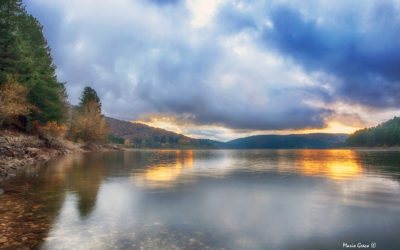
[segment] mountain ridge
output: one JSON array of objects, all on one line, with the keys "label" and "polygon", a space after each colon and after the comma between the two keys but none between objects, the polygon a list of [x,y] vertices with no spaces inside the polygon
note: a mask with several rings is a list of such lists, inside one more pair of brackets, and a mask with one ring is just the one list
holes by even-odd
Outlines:
[{"label": "mountain ridge", "polygon": [[163,148],[192,148],[216,148],[220,147],[221,142],[216,141],[207,139],[197,139],[163,129],[150,126],[142,123],[125,121],[120,120],[108,117],[106,117],[107,122],[109,126],[110,132],[113,136],[121,137],[129,140],[136,146],[140,147]]},{"label": "mountain ridge", "polygon": [[227,142],[225,144],[227,148],[238,149],[293,149],[306,148],[315,149],[334,148],[341,147],[347,138],[349,134],[337,133],[309,133],[307,134],[299,134],[277,135],[272,134],[266,135],[258,135],[235,139]]},{"label": "mountain ridge", "polygon": [[191,148],[236,149],[281,149],[312,148],[330,148],[339,147],[344,143],[348,136],[348,134],[315,133],[305,134],[275,135],[258,135],[235,139],[227,142],[223,142],[207,139],[197,139],[163,129],[149,126],[138,122],[129,122],[107,117],[106,119],[110,129],[110,133],[115,136],[130,140],[136,147],[161,148]]}]

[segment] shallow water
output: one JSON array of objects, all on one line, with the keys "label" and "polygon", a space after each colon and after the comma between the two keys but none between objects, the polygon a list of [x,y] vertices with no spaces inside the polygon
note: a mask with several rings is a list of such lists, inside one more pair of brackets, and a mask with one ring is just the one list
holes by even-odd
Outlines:
[{"label": "shallow water", "polygon": [[44,249],[168,249],[343,249],[343,244],[362,244],[379,249],[400,249],[400,162],[400,151],[372,150],[180,150],[136,150],[132,151],[88,154],[68,157],[20,176],[4,184],[5,193],[0,197],[0,233],[7,239],[0,247],[13,245],[37,246]]}]

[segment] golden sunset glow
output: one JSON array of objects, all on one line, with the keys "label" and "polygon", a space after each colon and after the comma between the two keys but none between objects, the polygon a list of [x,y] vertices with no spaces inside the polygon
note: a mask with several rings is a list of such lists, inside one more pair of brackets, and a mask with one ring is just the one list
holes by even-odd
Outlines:
[{"label": "golden sunset glow", "polygon": [[329,125],[325,128],[319,129],[312,129],[298,130],[290,131],[294,134],[298,134],[317,133],[347,133],[349,134],[354,132],[359,129],[361,129],[361,127],[357,127],[349,126],[344,125],[338,122],[333,121],[327,124]]},{"label": "golden sunset glow", "polygon": [[303,150],[298,152],[300,153],[299,160],[295,161],[295,167],[300,173],[304,175],[317,176],[322,176],[331,178],[337,180],[341,180],[350,179],[358,176],[362,173],[362,169],[357,155],[354,151],[350,150]]},{"label": "golden sunset glow", "polygon": [[175,154],[175,159],[173,163],[168,163],[151,166],[148,167],[145,172],[135,175],[135,180],[142,184],[146,186],[161,187],[166,187],[175,182],[184,171],[193,168],[193,152],[190,150],[186,151],[180,150],[161,150],[156,153],[163,154]]},{"label": "golden sunset glow", "polygon": [[163,166],[161,167],[154,167],[151,169],[147,170],[145,176],[147,180],[161,182],[168,181],[172,181],[176,179],[180,174],[181,170],[181,167],[177,164],[176,166],[170,167]]},{"label": "golden sunset glow", "polygon": [[184,165],[183,165],[185,169],[189,169],[193,168],[193,151],[191,150],[187,150],[189,151],[184,151],[184,155],[183,159],[184,161]]},{"label": "golden sunset glow", "polygon": [[[268,134],[277,134],[281,135],[294,134],[323,133],[343,133],[350,134],[363,127],[345,125],[336,121],[329,121],[326,128],[316,128],[297,130],[265,130],[243,131],[238,131],[221,126],[215,125],[202,125],[191,122],[181,120],[177,117],[173,116],[159,115],[148,115],[150,116],[145,116],[141,119],[131,122],[137,122],[145,124],[149,126],[160,128],[194,138],[214,139],[219,140],[223,139],[228,140],[249,136]],[[202,135],[201,131],[211,131],[220,136],[219,138]],[[199,131],[199,135],[195,133]]]},{"label": "golden sunset glow", "polygon": [[[131,121],[133,122],[137,122],[150,126],[160,128],[177,133],[184,133],[184,132],[181,127],[185,127],[189,125],[187,124],[179,124],[182,122],[172,116],[160,115],[147,115],[136,121]],[[184,125],[186,126],[181,126]]]}]

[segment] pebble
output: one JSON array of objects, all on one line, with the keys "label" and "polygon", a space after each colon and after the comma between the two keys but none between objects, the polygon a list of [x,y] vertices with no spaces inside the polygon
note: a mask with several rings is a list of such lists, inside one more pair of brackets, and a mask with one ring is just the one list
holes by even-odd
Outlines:
[{"label": "pebble", "polygon": [[7,242],[7,238],[6,237],[2,237],[1,239],[0,237],[0,243],[4,243]]},{"label": "pebble", "polygon": [[4,194],[4,190],[0,188],[0,195]]}]

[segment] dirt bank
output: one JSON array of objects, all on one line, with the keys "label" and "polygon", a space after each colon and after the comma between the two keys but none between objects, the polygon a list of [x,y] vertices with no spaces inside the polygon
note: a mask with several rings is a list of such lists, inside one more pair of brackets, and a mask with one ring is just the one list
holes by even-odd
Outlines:
[{"label": "dirt bank", "polygon": [[121,150],[121,148],[110,145],[86,144],[78,144],[68,141],[60,139],[53,139],[50,144],[48,140],[39,138],[37,135],[30,135],[19,132],[6,130],[0,130],[0,184],[4,178],[14,176],[25,169],[29,166],[45,163],[51,159],[72,153],[100,151]]}]

